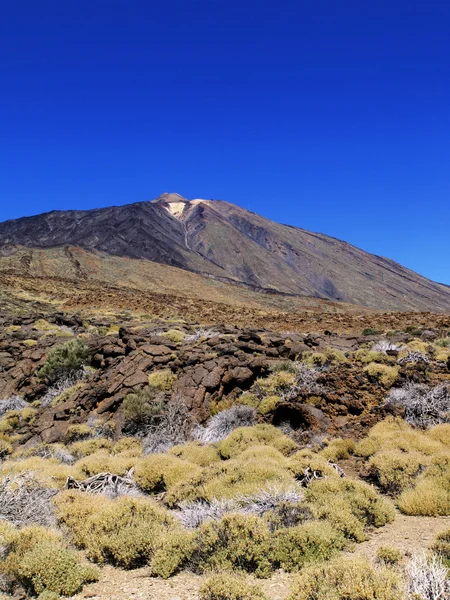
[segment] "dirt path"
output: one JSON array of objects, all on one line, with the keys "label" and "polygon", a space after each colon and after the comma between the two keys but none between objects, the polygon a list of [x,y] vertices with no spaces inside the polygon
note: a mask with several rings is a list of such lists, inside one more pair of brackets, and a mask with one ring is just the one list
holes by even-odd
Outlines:
[{"label": "dirt path", "polygon": [[355,553],[363,555],[371,559],[375,559],[378,548],[385,546],[394,547],[401,551],[406,557],[428,549],[434,542],[438,534],[450,529],[450,517],[420,517],[403,515],[398,512],[394,522],[374,531],[371,535],[369,540],[355,546]]},{"label": "dirt path", "polygon": [[[102,568],[100,581],[96,583],[85,586],[82,593],[73,598],[77,600],[85,599],[100,600],[136,600],[140,599],[151,600],[199,600],[198,591],[205,578],[188,573],[182,573],[167,580],[154,579],[149,576],[149,570],[145,568],[132,571],[124,571],[107,566]],[[264,590],[271,600],[285,600],[289,591],[289,574],[277,573],[269,580],[258,580],[257,582]]]},{"label": "dirt path", "polygon": [[[167,580],[163,580],[150,577],[149,568],[144,568],[132,571],[126,571],[107,566],[101,569],[100,581],[86,586],[83,592],[76,596],[76,600],[88,599],[97,600],[199,600],[198,591],[205,578],[188,573],[182,573]],[[372,560],[376,558],[376,552],[380,546],[396,547],[406,556],[428,549],[439,533],[450,529],[450,517],[433,518],[427,517],[409,517],[398,513],[394,522],[372,533],[369,541],[356,545],[354,554],[363,555]],[[291,575],[279,572],[268,580],[257,580],[270,600],[285,600],[288,595]]]}]

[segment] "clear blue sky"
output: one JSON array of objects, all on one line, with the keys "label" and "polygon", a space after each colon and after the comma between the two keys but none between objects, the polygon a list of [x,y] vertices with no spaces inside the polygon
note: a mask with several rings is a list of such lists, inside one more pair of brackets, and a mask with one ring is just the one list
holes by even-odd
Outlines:
[{"label": "clear blue sky", "polygon": [[81,0],[5,0],[0,3],[0,220],[57,209],[98,207],[150,199],[165,191],[176,191],[189,198],[226,199],[275,220],[338,237],[374,253],[388,256],[431,278],[450,284],[450,2],[444,0]]}]

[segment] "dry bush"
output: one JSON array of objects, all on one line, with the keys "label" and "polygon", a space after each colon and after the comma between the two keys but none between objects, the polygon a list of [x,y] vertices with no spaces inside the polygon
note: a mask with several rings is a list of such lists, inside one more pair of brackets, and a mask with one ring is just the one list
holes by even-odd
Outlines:
[{"label": "dry bush", "polygon": [[377,556],[377,561],[386,565],[396,565],[401,561],[403,557],[403,553],[399,550],[392,547],[382,546],[378,548],[376,556]]},{"label": "dry bush", "polygon": [[45,395],[40,400],[40,405],[44,408],[61,404],[67,400],[72,393],[83,385],[83,380],[87,379],[88,373],[87,367],[83,367],[75,371],[71,372],[63,377],[61,377],[56,381],[51,386],[47,388]]},{"label": "dry bush", "polygon": [[243,427],[249,427],[255,424],[256,418],[255,410],[249,406],[241,405],[235,405],[230,408],[219,413],[211,418],[207,426],[203,428],[199,427],[192,432],[193,438],[204,444],[221,442],[236,429]]},{"label": "dry bush", "polygon": [[0,519],[4,519],[18,526],[37,524],[49,527],[54,526],[56,522],[52,500],[57,491],[50,489],[44,486],[30,474],[29,473],[0,479]]},{"label": "dry bush", "polygon": [[443,565],[441,559],[435,556],[428,557],[424,554],[413,557],[406,567],[406,582],[407,592],[411,600],[448,600],[450,597],[450,583],[447,568]]},{"label": "dry bush", "polygon": [[439,556],[447,567],[450,568],[450,530],[440,534],[437,538],[435,543],[432,548],[435,553],[439,555]]},{"label": "dry bush", "polygon": [[87,439],[72,443],[68,448],[70,453],[79,458],[86,457],[95,453],[102,450],[111,451],[113,444],[110,439],[98,437],[96,438]]},{"label": "dry bush", "polygon": [[98,576],[97,569],[90,565],[77,553],[66,546],[59,534],[51,530],[38,526],[31,526],[19,530],[13,529],[0,531],[0,537],[5,548],[5,558],[0,567],[2,573],[19,583],[27,593],[34,595],[44,592],[52,592],[59,595],[71,596],[79,591],[85,583],[97,580]]},{"label": "dry bush", "polygon": [[345,547],[346,543],[345,537],[328,522],[322,521],[311,521],[294,527],[281,529],[275,532],[273,541],[272,560],[276,565],[289,572],[299,570],[309,563],[328,560],[339,551]]},{"label": "dry bush", "polygon": [[0,400],[0,417],[1,417],[10,411],[19,411],[28,406],[28,403],[19,396],[16,395],[4,400]]},{"label": "dry bush", "polygon": [[370,377],[375,379],[387,388],[391,388],[398,379],[399,371],[399,367],[394,366],[390,366],[373,362],[367,365],[364,369],[364,372],[368,374]]},{"label": "dry bush", "polygon": [[168,491],[175,486],[193,480],[201,474],[201,468],[197,465],[181,459],[169,454],[152,454],[137,461],[134,473],[135,480],[139,487],[148,493],[159,493]]},{"label": "dry bush", "polygon": [[343,460],[349,458],[353,454],[356,444],[356,442],[352,439],[343,439],[337,438],[329,441],[325,448],[319,453],[330,461],[335,462],[339,460]]},{"label": "dry bush", "polygon": [[404,407],[406,412],[405,417],[408,423],[421,428],[427,428],[450,420],[450,386],[447,384],[443,384],[430,389],[423,385],[419,384],[408,383],[404,387],[391,391],[387,398],[388,402],[399,404]]},{"label": "dry bush", "polygon": [[205,467],[211,464],[221,461],[217,448],[211,445],[201,445],[195,442],[189,442],[189,443],[172,447],[169,451],[169,453],[179,458],[200,466]]},{"label": "dry bush", "polygon": [[430,462],[428,457],[418,452],[405,452],[398,450],[381,450],[371,457],[368,464],[368,471],[370,476],[385,493],[396,495],[411,486],[416,478]]},{"label": "dry bush", "polygon": [[267,577],[272,573],[273,568],[269,558],[270,554],[270,533],[266,523],[258,517],[238,514],[225,515],[221,521],[209,521],[201,526],[198,533],[198,546],[192,560],[197,571],[203,572],[211,570],[235,570],[253,573],[261,577]]},{"label": "dry bush", "polygon": [[235,430],[226,438],[220,442],[218,447],[220,455],[225,459],[236,457],[248,448],[254,445],[265,445],[272,446],[285,455],[289,454],[297,447],[295,443],[274,426],[266,424],[260,424],[253,427],[241,427]]},{"label": "dry bush", "polygon": [[227,573],[214,575],[209,578],[202,586],[199,592],[200,596],[200,600],[268,600],[266,596],[259,587],[253,584],[248,584],[243,577],[235,574]]},{"label": "dry bush", "polygon": [[180,527],[175,518],[167,511],[150,500],[142,498],[119,497],[113,500],[80,492],[66,491],[55,498],[59,518],[70,530],[77,545],[86,549],[88,556],[96,562],[103,563],[107,562],[128,569],[144,565],[151,559],[154,552],[160,547],[165,536]]},{"label": "dry bush", "polygon": [[314,515],[318,518],[327,520],[347,538],[357,541],[363,541],[366,537],[365,530],[370,527],[381,527],[395,519],[395,510],[391,503],[379,495],[374,488],[367,484],[349,479],[329,478],[314,482],[305,490],[305,498],[310,505]]},{"label": "dry bush", "polygon": [[[214,499],[208,502],[204,500],[181,502],[175,514],[186,529],[195,529],[207,520],[218,520],[228,513],[234,513],[249,514],[261,517],[269,514],[268,523],[277,523],[281,526],[288,526],[282,522],[289,518],[294,519],[295,525],[305,513],[304,509],[295,513],[295,509],[303,499],[303,493],[296,487],[284,489],[273,486],[269,486],[255,494],[247,496],[241,495],[233,499],[223,500]],[[283,515],[283,511],[288,511],[290,507],[292,514]]]},{"label": "dry bush", "polygon": [[85,343],[80,339],[76,338],[55,346],[49,352],[45,362],[38,372],[39,377],[51,383],[53,383],[61,379],[72,375],[89,363],[90,357],[89,350]]},{"label": "dry bush", "polygon": [[315,566],[309,566],[304,568],[299,576],[294,581],[288,600],[405,600],[403,583],[399,575],[391,569],[384,567],[375,568],[365,559],[361,557],[353,558],[337,558],[329,562]]},{"label": "dry bush", "polygon": [[190,427],[190,419],[189,412],[185,403],[180,398],[177,398],[164,405],[159,413],[154,415],[146,426],[142,440],[145,454],[159,453],[168,451],[173,446],[186,443],[187,433]]}]

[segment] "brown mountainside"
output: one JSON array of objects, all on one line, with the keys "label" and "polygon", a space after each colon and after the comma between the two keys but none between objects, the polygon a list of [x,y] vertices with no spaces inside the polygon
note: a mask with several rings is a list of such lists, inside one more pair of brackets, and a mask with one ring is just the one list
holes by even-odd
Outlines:
[{"label": "brown mountainside", "polygon": [[[177,194],[164,194],[153,201],[86,211],[58,211],[0,223],[0,270],[5,271],[11,266],[11,257],[21,251],[17,246],[39,249],[78,247],[96,254],[95,263],[103,256],[108,263],[107,270],[114,271],[113,257],[142,259],[141,267],[133,265],[133,279],[137,287],[142,287],[140,279],[148,275],[147,261],[173,266],[221,281],[247,287],[253,290],[342,301],[385,310],[450,311],[450,287],[431,281],[388,259],[373,255],[331,237],[276,223],[232,204],[216,200],[187,200]],[[21,267],[28,269],[27,259],[22,256]],[[117,262],[117,270],[124,266]]]}]

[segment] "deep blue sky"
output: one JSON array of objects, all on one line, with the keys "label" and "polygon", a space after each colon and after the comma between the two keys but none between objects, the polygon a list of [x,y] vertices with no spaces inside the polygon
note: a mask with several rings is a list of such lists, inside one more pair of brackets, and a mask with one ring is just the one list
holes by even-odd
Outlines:
[{"label": "deep blue sky", "polygon": [[57,209],[98,207],[150,199],[165,191],[176,191],[189,198],[224,198],[275,220],[338,237],[374,253],[388,256],[431,278],[450,284],[450,3],[446,0],[65,0],[0,0],[0,220]]}]

